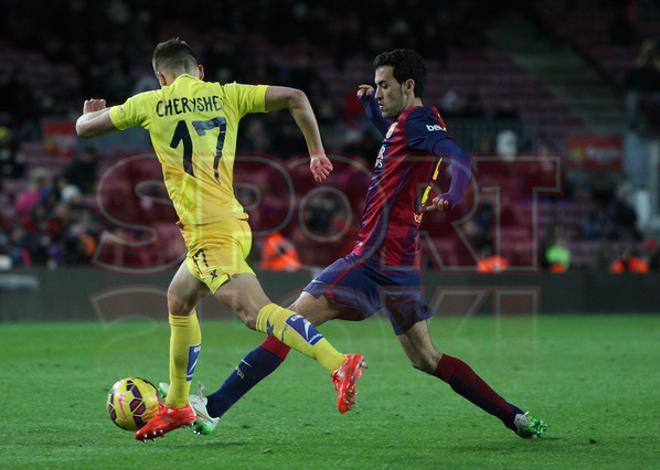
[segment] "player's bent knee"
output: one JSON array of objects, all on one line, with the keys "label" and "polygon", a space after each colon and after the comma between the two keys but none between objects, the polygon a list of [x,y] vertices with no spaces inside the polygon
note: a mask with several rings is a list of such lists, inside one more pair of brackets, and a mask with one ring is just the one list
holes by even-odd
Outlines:
[{"label": "player's bent knee", "polygon": [[414,368],[418,370],[422,370],[422,372],[424,368],[424,364],[423,361],[419,360],[419,358],[411,358],[410,361],[411,366]]},{"label": "player's bent knee", "polygon": [[411,366],[416,369],[429,374],[433,374],[437,366],[437,361],[430,357],[421,356],[418,356],[410,358]]},{"label": "player's bent knee", "polygon": [[168,292],[168,310],[170,314],[178,316],[185,316],[190,315],[192,311],[192,307],[191,303],[186,301],[179,296],[175,294]]},{"label": "player's bent knee", "polygon": [[254,312],[247,309],[241,308],[236,308],[235,312],[237,316],[248,328],[252,330],[256,330],[257,320],[257,312]]},{"label": "player's bent knee", "polygon": [[254,318],[247,318],[244,320],[244,324],[250,329],[252,330],[256,330],[256,317]]}]

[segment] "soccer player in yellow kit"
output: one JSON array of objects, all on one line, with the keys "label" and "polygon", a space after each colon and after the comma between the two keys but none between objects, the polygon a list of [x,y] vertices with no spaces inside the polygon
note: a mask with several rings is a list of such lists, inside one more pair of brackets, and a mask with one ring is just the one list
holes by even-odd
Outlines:
[{"label": "soccer player in yellow kit", "polygon": [[147,129],[163,171],[164,182],[177,214],[188,252],[167,290],[170,329],[170,389],[164,404],[159,404],[158,414],[135,434],[136,440],[152,439],[179,427],[192,424],[196,415],[189,401],[190,386],[201,348],[201,332],[195,309],[199,300],[209,291],[219,300],[231,308],[247,326],[272,336],[320,362],[329,372],[338,395],[338,407],[343,413],[354,403],[355,383],[360,376],[364,361],[361,354],[340,354],[304,317],[270,302],[246,260],[251,246],[251,233],[246,214],[234,195],[232,179],[239,120],[246,114],[288,109],[304,135],[311,159],[310,169],[317,183],[323,181],[333,168],[325,155],[314,113],[305,94],[294,88],[259,85],[204,83],[204,70],[187,43],[177,38],[158,44],[153,53],[152,64],[162,89],[136,94],[122,105],[106,108],[104,99],[85,100],[82,115],[77,119],[76,130],[81,137],[91,137],[136,126]]}]

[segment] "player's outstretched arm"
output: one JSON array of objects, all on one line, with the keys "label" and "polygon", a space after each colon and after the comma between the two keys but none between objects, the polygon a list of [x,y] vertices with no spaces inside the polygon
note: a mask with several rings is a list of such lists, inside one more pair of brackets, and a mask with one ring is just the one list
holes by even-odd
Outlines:
[{"label": "player's outstretched arm", "polygon": [[387,131],[391,124],[391,122],[383,117],[374,94],[374,88],[370,85],[366,84],[358,85],[357,96],[366,112],[368,118],[379,131],[383,137],[386,135]]},{"label": "player's outstretched arm", "polygon": [[79,137],[92,137],[108,133],[117,130],[110,118],[109,113],[110,108],[106,108],[106,103],[104,99],[91,99],[84,102],[83,111],[82,115],[76,120],[76,131]]},{"label": "player's outstretched arm", "polygon": [[324,181],[333,169],[332,164],[325,154],[322,143],[319,129],[317,121],[310,103],[305,93],[301,90],[293,88],[276,86],[269,86],[266,91],[265,99],[266,103],[266,110],[270,112],[284,109],[288,109],[305,138],[311,159],[310,165],[310,169],[316,181],[320,182]]}]

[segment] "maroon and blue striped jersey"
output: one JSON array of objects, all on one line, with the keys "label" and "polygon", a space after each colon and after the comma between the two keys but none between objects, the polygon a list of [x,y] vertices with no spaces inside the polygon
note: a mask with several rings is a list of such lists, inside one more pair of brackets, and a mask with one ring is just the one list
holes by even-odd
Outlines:
[{"label": "maroon and blue striped jersey", "polygon": [[437,177],[441,159],[445,158],[452,163],[452,179],[449,191],[441,195],[453,207],[461,201],[470,179],[470,158],[455,142],[447,132],[445,122],[436,108],[421,106],[405,109],[391,125],[380,114],[372,96],[361,99],[373,124],[384,134],[384,139],[378,154],[371,178],[357,241],[352,253],[362,258],[376,259],[383,266],[407,266],[420,267],[420,255],[418,230],[422,220],[425,203],[432,185]]}]

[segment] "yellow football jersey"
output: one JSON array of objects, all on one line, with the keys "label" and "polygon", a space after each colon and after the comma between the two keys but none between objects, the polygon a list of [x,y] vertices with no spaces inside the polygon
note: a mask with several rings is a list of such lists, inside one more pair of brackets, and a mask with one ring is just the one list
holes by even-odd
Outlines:
[{"label": "yellow football jersey", "polygon": [[158,90],[144,92],[131,97],[122,106],[115,106],[110,109],[110,117],[115,127],[121,130],[134,126],[140,126],[148,130],[154,150],[162,166],[165,185],[181,223],[185,225],[205,224],[229,217],[248,218],[242,206],[236,199],[233,190],[233,170],[239,121],[247,113],[265,112],[265,96],[267,85],[254,86],[234,83],[222,85],[204,81],[187,74],[178,76],[173,83]]}]

